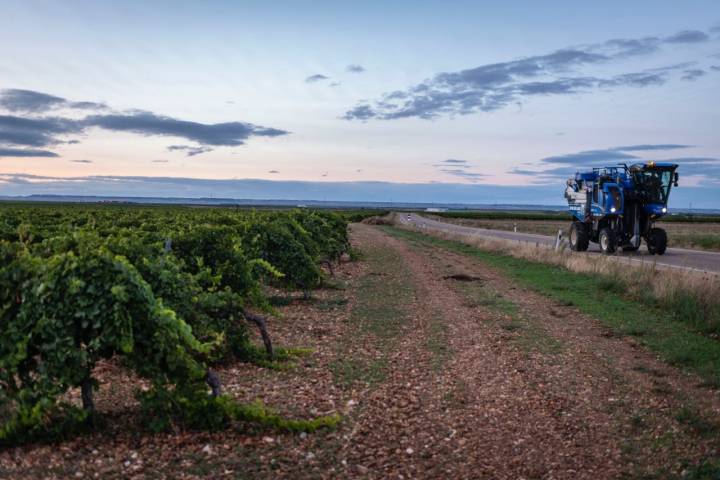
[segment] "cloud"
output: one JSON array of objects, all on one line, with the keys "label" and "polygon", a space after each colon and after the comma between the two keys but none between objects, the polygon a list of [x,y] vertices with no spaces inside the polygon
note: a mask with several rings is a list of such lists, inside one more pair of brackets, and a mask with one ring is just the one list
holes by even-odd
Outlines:
[{"label": "cloud", "polygon": [[341,82],[336,82],[338,81],[334,82],[333,82],[329,84],[329,87],[337,87],[341,85]]},{"label": "cloud", "polygon": [[[528,177],[531,183],[540,185],[555,184],[574,175],[577,171],[594,167],[611,166],[621,163],[634,163],[649,159],[627,153],[625,152],[648,152],[671,151],[689,148],[693,146],[681,144],[640,144],[636,145],[622,146],[547,157],[540,160],[536,170],[528,168],[513,168],[507,173]],[[707,182],[720,184],[720,159],[709,157],[678,157],[660,160],[662,161],[680,164],[679,171],[681,175],[701,176]]]},{"label": "cloud", "polygon": [[82,101],[84,102],[72,102],[63,98],[36,91],[20,89],[5,89],[0,91],[0,106],[11,112],[42,113],[54,109],[60,108],[83,109],[103,109],[107,107],[101,103]]},{"label": "cloud", "polygon": [[88,164],[93,163],[93,161],[84,159],[79,159],[81,160],[71,160],[71,162],[78,163]]},{"label": "cloud", "polygon": [[46,147],[61,144],[75,144],[80,142],[76,139],[65,140],[66,135],[86,134],[89,129],[98,128],[113,131],[130,132],[148,136],[163,136],[183,138],[190,141],[197,142],[200,146],[170,145],[169,150],[185,150],[189,157],[211,151],[210,147],[243,145],[250,137],[273,137],[290,134],[284,130],[264,127],[244,122],[230,122],[210,124],[183,120],[144,111],[117,112],[108,114],[93,114],[80,119],[73,118],[38,116],[38,114],[62,105],[74,108],[99,108],[102,104],[91,102],[69,102],[59,97],[34,91],[12,89],[2,91],[0,98],[0,105],[8,110],[25,112],[25,116],[9,115],[0,115],[0,146]]},{"label": "cloud", "polygon": [[710,39],[709,35],[705,32],[694,30],[685,30],[665,38],[664,41],[666,43],[695,43],[704,42]]},{"label": "cloud", "polygon": [[641,145],[620,146],[611,148],[610,150],[623,151],[646,151],[669,150],[684,149],[691,148],[693,145],[675,144],[639,144]]},{"label": "cloud", "polygon": [[172,145],[167,147],[167,151],[186,151],[186,156],[193,156],[212,151],[213,149],[205,147],[197,147],[185,145]]},{"label": "cloud", "polygon": [[691,145],[677,144],[639,144],[635,145],[630,145],[613,147],[605,149],[591,150],[574,153],[548,157],[539,160],[543,163],[560,164],[566,164],[582,166],[592,165],[595,166],[602,166],[610,162],[618,163],[619,161],[634,160],[641,157],[626,152],[664,151],[691,148]]},{"label": "cloud", "polygon": [[690,69],[692,70],[688,70],[684,71],[684,75],[681,78],[684,80],[692,81],[700,77],[705,75],[706,73],[704,70],[700,69]]},{"label": "cloud", "polygon": [[164,159],[156,159],[152,160],[152,163],[168,163],[168,160]]},{"label": "cloud", "polygon": [[0,147],[0,158],[7,157],[59,157],[59,155],[53,152],[45,150],[29,149],[21,149]]},{"label": "cloud", "polygon": [[57,117],[29,118],[7,115],[0,115],[0,144],[15,145],[35,147],[44,147],[61,143],[61,141],[58,136],[81,133],[83,129],[83,125],[75,120]]},{"label": "cloud", "polygon": [[636,159],[640,157],[619,151],[618,150],[592,150],[569,154],[547,157],[540,160],[544,163],[562,164],[579,165],[592,165],[605,162],[617,163],[618,161]]},{"label": "cloud", "polygon": [[279,174],[280,172],[276,170],[271,170],[267,173],[272,174]]},{"label": "cloud", "polygon": [[316,74],[314,75],[308,76],[305,80],[306,83],[314,83],[316,82],[330,79],[330,77],[320,74]]},{"label": "cloud", "polygon": [[466,160],[454,159],[447,159],[441,161],[437,164],[432,165],[441,173],[442,173],[464,179],[474,183],[481,179],[486,177],[486,175],[469,171],[468,168],[473,167]]},{"label": "cloud", "polygon": [[440,172],[474,182],[478,181],[481,179],[486,177],[486,175],[478,173],[471,172],[458,168],[453,169],[441,169]]},{"label": "cloud", "polygon": [[346,67],[346,71],[352,73],[362,73],[366,71],[366,70],[363,66],[356,64],[351,64]]},{"label": "cloud", "polygon": [[687,67],[688,63],[619,74],[607,78],[581,74],[584,68],[605,64],[658,51],[664,44],[697,43],[709,39],[705,32],[686,30],[667,37],[648,37],[636,39],[613,39],[602,43],[561,49],[548,54],[532,56],[510,61],[483,65],[465,70],[439,73],[427,80],[403,90],[390,91],[373,102],[362,102],[350,109],[343,115],[343,119],[354,120],[415,118],[432,119],[442,115],[462,115],[480,112],[491,112],[536,96],[577,94],[600,89],[623,87],[645,87],[663,85],[674,71]]},{"label": "cloud", "polygon": [[290,133],[283,130],[258,126],[249,123],[239,122],[233,122],[209,124],[181,120],[159,115],[149,112],[139,112],[130,114],[95,115],[87,117],[82,123],[88,127],[97,127],[113,131],[126,131],[148,136],[169,136],[178,137],[197,142],[202,145],[221,146],[236,146],[243,145],[250,136],[261,136],[274,137]]},{"label": "cloud", "polygon": [[720,71],[720,66],[716,66],[712,65],[714,66],[710,66],[710,69],[714,71]]}]

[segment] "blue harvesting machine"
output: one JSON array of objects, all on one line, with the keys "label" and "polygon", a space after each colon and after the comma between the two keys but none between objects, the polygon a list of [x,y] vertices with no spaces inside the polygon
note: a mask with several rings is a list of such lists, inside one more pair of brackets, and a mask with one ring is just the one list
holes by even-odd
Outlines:
[{"label": "blue harvesting machine", "polygon": [[598,243],[602,252],[608,254],[615,252],[618,247],[626,251],[639,250],[641,239],[645,240],[649,254],[663,255],[667,247],[667,235],[664,229],[654,227],[654,222],[666,214],[671,186],[677,186],[678,176],[676,163],[652,162],[596,168],[590,172],[576,173],[575,177],[568,180],[565,194],[573,220],[569,235],[570,248],[575,251],[586,251],[590,241]]}]

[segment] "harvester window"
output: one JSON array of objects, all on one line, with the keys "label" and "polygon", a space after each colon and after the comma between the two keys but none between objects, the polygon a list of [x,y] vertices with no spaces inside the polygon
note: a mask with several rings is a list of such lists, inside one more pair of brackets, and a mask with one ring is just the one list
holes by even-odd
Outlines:
[{"label": "harvester window", "polygon": [[599,191],[598,184],[597,182],[593,184],[593,201],[594,203],[598,203],[599,201]]},{"label": "harvester window", "polygon": [[671,182],[673,178],[673,172],[669,170],[651,169],[635,173],[635,177],[640,190],[642,191],[647,199],[652,202],[667,203]]}]

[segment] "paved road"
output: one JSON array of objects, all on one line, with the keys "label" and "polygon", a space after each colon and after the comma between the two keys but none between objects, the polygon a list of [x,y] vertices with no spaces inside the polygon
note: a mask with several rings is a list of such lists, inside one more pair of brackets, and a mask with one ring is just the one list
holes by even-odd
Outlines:
[{"label": "paved road", "polygon": [[[720,274],[720,253],[676,248],[668,248],[664,255],[649,255],[642,245],[641,249],[636,252],[621,252],[615,257],[624,261],[641,264],[655,262],[658,266],[677,269],[692,270]],[[556,238],[535,234],[467,227],[434,220],[415,214],[401,213],[401,222],[419,227],[466,235],[491,237],[526,243],[545,245],[555,245]],[[600,254],[598,244],[591,243],[588,252],[592,254]]]}]

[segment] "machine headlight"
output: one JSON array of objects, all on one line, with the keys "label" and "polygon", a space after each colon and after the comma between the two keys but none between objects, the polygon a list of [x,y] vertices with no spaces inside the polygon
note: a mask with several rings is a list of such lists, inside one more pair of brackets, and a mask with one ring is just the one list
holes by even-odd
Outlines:
[{"label": "machine headlight", "polygon": [[662,210],[663,213],[667,213],[667,208],[665,207],[663,207]]},{"label": "machine headlight", "polygon": [[616,212],[616,208],[615,207],[611,207],[610,210],[611,213],[615,213]]}]

